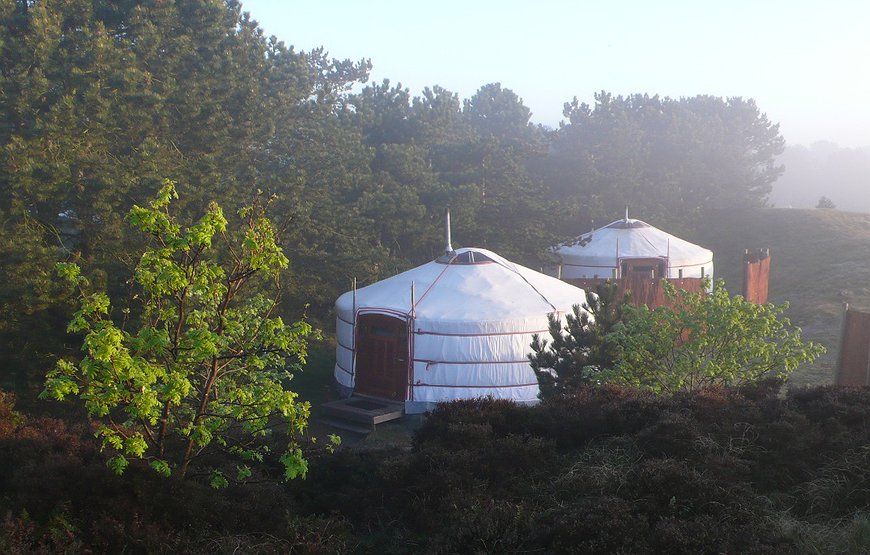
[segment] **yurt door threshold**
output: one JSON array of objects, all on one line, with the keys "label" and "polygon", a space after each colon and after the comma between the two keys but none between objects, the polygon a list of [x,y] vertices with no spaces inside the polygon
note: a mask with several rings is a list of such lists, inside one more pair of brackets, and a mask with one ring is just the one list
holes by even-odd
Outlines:
[{"label": "yurt door threshold", "polygon": [[373,397],[355,394],[349,398],[330,402],[322,405],[323,412],[330,418],[329,423],[339,428],[362,433],[372,432],[376,425],[382,423],[402,418],[404,414],[404,403]]}]

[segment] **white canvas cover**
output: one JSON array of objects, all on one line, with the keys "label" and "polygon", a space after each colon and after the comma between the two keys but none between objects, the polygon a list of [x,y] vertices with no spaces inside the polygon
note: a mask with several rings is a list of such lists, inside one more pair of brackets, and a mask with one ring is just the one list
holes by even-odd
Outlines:
[{"label": "white canvas cover", "polygon": [[561,260],[561,275],[562,279],[599,278],[611,278],[618,269],[621,261],[634,258],[658,258],[666,260],[667,278],[678,278],[682,269],[682,277],[713,277],[713,255],[712,251],[674,236],[637,219],[626,218],[580,236],[572,244],[559,246],[554,250]]},{"label": "white canvas cover", "polygon": [[[539,391],[536,377],[527,359],[533,334],[548,334],[548,314],[557,314],[560,318],[575,305],[585,302],[585,291],[564,282],[511,262],[490,251],[476,248],[462,248],[437,260],[357,290],[355,307],[353,292],[344,293],[336,302],[337,322],[336,381],[348,391],[354,388],[355,319],[361,314],[375,313],[392,315],[410,322],[411,377],[406,410],[412,412],[425,409],[430,403],[487,396],[524,402],[535,402]],[[412,282],[414,286],[414,304],[412,308]]]}]

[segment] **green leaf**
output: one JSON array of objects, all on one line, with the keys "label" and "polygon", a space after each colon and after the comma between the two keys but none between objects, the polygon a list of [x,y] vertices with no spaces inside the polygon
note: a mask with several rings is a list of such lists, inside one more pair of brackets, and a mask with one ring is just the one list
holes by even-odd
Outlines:
[{"label": "green leaf", "polygon": [[280,457],[279,461],[284,465],[285,472],[284,473],[285,480],[291,480],[300,477],[304,479],[307,475],[308,469],[308,462],[304,457],[301,450],[298,446],[292,446]]},{"label": "green leaf", "polygon": [[130,462],[122,455],[117,455],[107,460],[107,466],[117,475],[122,475],[128,466]]},{"label": "green leaf", "polygon": [[241,482],[245,480],[251,476],[252,472],[250,468],[246,465],[242,465],[237,467],[237,481]]},{"label": "green leaf", "polygon": [[171,476],[171,469],[167,461],[159,459],[150,461],[149,465],[153,470],[162,476],[167,477]]},{"label": "green leaf", "polygon": [[210,478],[210,484],[213,489],[222,489],[228,487],[229,483],[222,472],[218,471],[213,471]]}]

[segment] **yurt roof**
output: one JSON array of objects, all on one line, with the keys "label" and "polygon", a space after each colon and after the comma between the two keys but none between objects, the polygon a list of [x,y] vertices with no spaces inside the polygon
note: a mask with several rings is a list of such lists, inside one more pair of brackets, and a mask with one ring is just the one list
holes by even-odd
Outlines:
[{"label": "yurt roof", "polygon": [[589,262],[606,263],[615,266],[618,258],[649,258],[668,257],[673,265],[707,263],[712,261],[713,253],[707,249],[670,234],[640,220],[625,218],[613,222],[605,226],[582,235],[573,243],[556,247],[555,252],[566,262]]},{"label": "yurt roof", "polygon": [[[488,250],[477,248],[461,248],[436,260],[359,289],[356,294],[357,309],[390,312],[402,315],[412,315],[411,288],[414,283],[414,318],[419,326],[450,328],[452,322],[466,331],[468,323],[478,331],[503,332],[510,321],[520,325],[522,320],[539,319],[547,313],[570,310],[572,305],[584,302],[583,291],[562,281],[511,262]],[[346,319],[353,316],[353,292],[348,292],[337,299],[336,306],[340,316]]]}]

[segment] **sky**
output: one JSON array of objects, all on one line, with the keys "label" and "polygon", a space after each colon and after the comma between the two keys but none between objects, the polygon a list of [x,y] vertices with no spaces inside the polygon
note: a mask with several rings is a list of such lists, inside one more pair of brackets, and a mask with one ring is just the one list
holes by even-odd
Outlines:
[{"label": "sky", "polygon": [[304,52],[323,45],[333,58],[370,59],[373,65],[370,81],[400,83],[417,96],[424,88],[439,85],[468,99],[484,84],[498,82],[517,93],[532,112],[532,121],[554,127],[562,120],[562,105],[575,97],[590,104],[598,90],[618,94],[650,93],[675,98],[700,94],[753,98],[790,145],[829,141],[848,148],[870,146],[870,2],[864,0],[732,0],[726,1],[608,0],[444,0],[424,2],[409,0],[241,0],[243,6],[267,33]]}]

